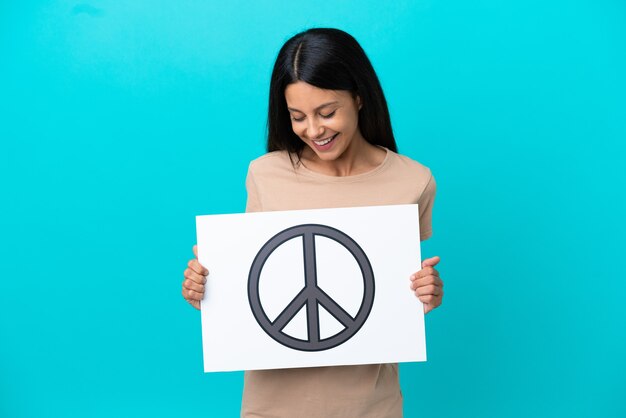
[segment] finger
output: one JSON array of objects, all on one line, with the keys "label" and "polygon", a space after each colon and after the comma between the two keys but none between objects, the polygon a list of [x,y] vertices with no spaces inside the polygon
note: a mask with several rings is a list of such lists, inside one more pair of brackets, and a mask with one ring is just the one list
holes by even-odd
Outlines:
[{"label": "finger", "polygon": [[441,298],[436,298],[436,299],[431,302],[432,303],[427,303],[423,304],[424,308],[424,312],[425,314],[433,310],[441,305]]},{"label": "finger", "polygon": [[419,278],[416,279],[411,281],[410,287],[413,289],[418,289],[416,288],[421,287],[431,285],[442,287],[443,283],[439,277],[435,276],[428,276]]},{"label": "finger", "polygon": [[427,266],[416,272],[411,276],[411,280],[414,280],[422,278],[428,276],[439,276],[439,272],[433,267]]},{"label": "finger", "polygon": [[188,262],[188,268],[192,270],[198,274],[204,276],[208,275],[209,271],[196,260],[198,259],[193,259]]},{"label": "finger", "polygon": [[426,286],[418,287],[415,291],[417,295],[422,296],[431,295],[435,296],[439,296],[441,293],[441,288],[437,286],[431,285]]},{"label": "finger", "polygon": [[186,268],[184,272],[184,277],[198,284],[202,284],[206,283],[206,276],[197,273],[193,270],[189,268]]},{"label": "finger", "polygon": [[434,256],[436,257],[429,258],[422,261],[422,267],[433,267],[436,265],[440,262],[440,257],[438,256]]},{"label": "finger", "polygon": [[204,293],[200,292],[196,292],[196,291],[183,288],[183,295],[187,300],[192,301],[199,301],[203,299]]},{"label": "finger", "polygon": [[418,299],[424,304],[432,304],[435,300],[436,296],[432,295],[425,295],[421,296],[418,296]]},{"label": "finger", "polygon": [[423,303],[424,308],[424,312],[425,314],[440,306],[441,306],[443,298],[443,290],[442,290],[440,295],[433,298],[428,302]]},{"label": "finger", "polygon": [[412,281],[415,280],[422,278],[430,274],[430,271],[428,270],[422,269],[412,274],[410,278]]},{"label": "finger", "polygon": [[183,287],[182,294],[184,299],[191,305],[198,310],[201,310],[201,301],[199,300],[194,300],[189,298],[187,294],[187,290],[184,288]]},{"label": "finger", "polygon": [[193,245],[193,252],[196,258],[198,257],[197,250],[197,245]]},{"label": "finger", "polygon": [[185,279],[183,282],[183,287],[184,287],[189,290],[193,290],[200,293],[203,293],[204,291],[205,286],[202,284],[200,284],[189,279]]},{"label": "finger", "polygon": [[413,285],[414,283],[414,288],[417,288],[422,286],[433,285],[440,287],[443,287],[443,281],[437,276],[425,276],[427,277],[422,277],[417,279],[412,282]]}]

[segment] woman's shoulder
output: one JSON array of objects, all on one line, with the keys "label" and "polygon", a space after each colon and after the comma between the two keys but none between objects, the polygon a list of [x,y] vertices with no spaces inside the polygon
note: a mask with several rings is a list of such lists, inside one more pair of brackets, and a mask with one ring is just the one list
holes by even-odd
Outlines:
[{"label": "woman's shoulder", "polygon": [[250,162],[250,167],[256,170],[263,170],[272,169],[277,166],[290,165],[289,155],[287,151],[282,150],[280,151],[275,151],[269,152],[260,156],[256,158]]},{"label": "woman's shoulder", "polygon": [[391,151],[389,151],[392,161],[394,169],[400,171],[402,175],[406,175],[412,177],[416,176],[428,180],[432,175],[430,168],[419,162],[415,160],[410,157]]},{"label": "woman's shoulder", "polygon": [[273,174],[286,170],[293,169],[293,168],[289,153],[286,151],[283,150],[279,151],[272,151],[258,157],[250,162],[248,170],[256,175]]},{"label": "woman's shoulder", "polygon": [[424,199],[428,200],[434,196],[436,189],[436,182],[430,168],[419,162],[407,156],[395,153],[392,154],[394,162],[393,166],[396,171],[395,171],[394,175],[410,188],[419,190],[420,199]]}]

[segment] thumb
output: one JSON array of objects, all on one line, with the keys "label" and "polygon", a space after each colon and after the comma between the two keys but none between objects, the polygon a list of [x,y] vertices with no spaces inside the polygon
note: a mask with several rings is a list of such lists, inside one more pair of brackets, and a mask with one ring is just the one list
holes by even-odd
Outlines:
[{"label": "thumb", "polygon": [[429,267],[433,267],[437,265],[440,261],[440,257],[438,256],[434,256],[436,257],[429,258],[422,261],[422,268]]},{"label": "thumb", "polygon": [[197,245],[193,245],[193,252],[196,258],[198,257],[197,250]]}]

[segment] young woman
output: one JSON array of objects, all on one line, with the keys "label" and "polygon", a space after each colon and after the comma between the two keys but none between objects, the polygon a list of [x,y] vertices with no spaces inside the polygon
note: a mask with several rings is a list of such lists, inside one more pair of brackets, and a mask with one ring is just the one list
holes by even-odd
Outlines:
[{"label": "young woman", "polygon": [[[385,98],[378,79],[367,56],[354,38],[341,30],[316,28],[294,35],[280,50],[273,70],[270,87],[268,126],[268,153],[250,163],[246,184],[248,195],[246,212],[419,203],[421,241],[431,236],[431,215],[435,191],[435,181],[429,169],[417,162],[398,154]],[[246,417],[402,417],[402,403],[397,364],[348,366],[250,371],[245,373],[241,415]],[[435,267],[440,257],[434,257],[423,261],[421,270],[407,278],[407,291],[413,291],[422,302],[426,313],[440,305],[443,297],[443,284]],[[198,310],[209,271],[195,259],[190,260],[184,274],[182,296]]]}]

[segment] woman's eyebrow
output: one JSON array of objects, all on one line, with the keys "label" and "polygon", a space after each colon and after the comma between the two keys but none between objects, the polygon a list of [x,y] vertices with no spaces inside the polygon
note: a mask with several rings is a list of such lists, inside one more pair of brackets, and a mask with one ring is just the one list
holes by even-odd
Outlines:
[{"label": "woman's eyebrow", "polygon": [[[333,102],[328,102],[321,105],[314,109],[316,111],[327,106],[338,103],[338,101],[331,101]],[[288,107],[289,110],[292,111],[300,112],[301,113],[305,113],[295,108]]]}]

